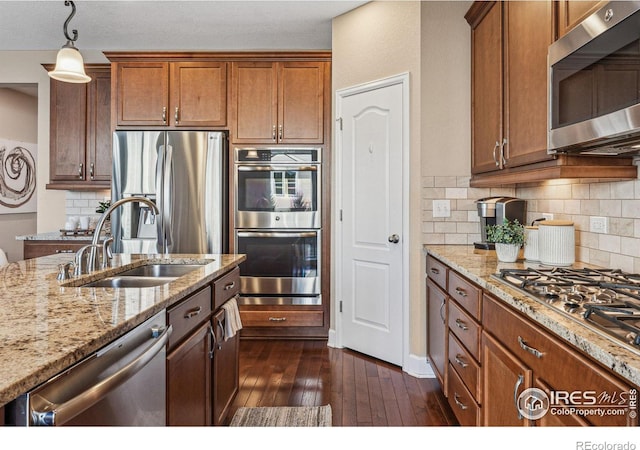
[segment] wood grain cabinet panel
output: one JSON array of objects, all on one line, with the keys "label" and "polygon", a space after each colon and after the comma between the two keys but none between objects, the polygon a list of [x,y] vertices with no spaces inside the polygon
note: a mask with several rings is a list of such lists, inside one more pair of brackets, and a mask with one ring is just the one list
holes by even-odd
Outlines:
[{"label": "wood grain cabinet panel", "polygon": [[109,188],[111,176],[111,126],[110,122],[111,94],[111,82],[110,65],[86,65],[86,72],[92,79],[88,84],[74,84],[50,79],[50,165],[49,182],[46,187],[51,189],[96,190]]},{"label": "wood grain cabinet panel", "polygon": [[558,9],[558,28],[557,33],[559,38],[563,36],[574,27],[607,3],[607,1],[591,0],[562,0],[557,1]]},{"label": "wood grain cabinet panel", "polygon": [[322,61],[287,61],[283,62],[243,61],[233,63],[232,72],[232,140],[236,143],[255,144],[259,143],[266,144],[278,143],[283,144],[322,144],[324,140],[324,130],[326,101],[329,63]]},{"label": "wood grain cabinet panel", "polygon": [[239,334],[227,339],[225,335],[226,320],[224,311],[220,310],[212,317],[212,324],[214,328],[216,337],[214,344],[214,353],[212,370],[213,376],[212,395],[213,393],[213,425],[223,425],[239,389]]},{"label": "wood grain cabinet panel", "polygon": [[113,110],[115,127],[127,126],[167,126],[170,114],[168,101],[169,87],[169,63],[165,62],[146,61],[114,62],[112,66],[114,93],[115,97]]},{"label": "wood grain cabinet panel", "polygon": [[218,127],[227,125],[227,62],[208,62],[179,62],[171,63],[170,93],[171,97],[169,104],[170,114],[173,116],[169,118],[171,124],[176,127]]},{"label": "wood grain cabinet panel", "polygon": [[73,240],[45,241],[39,240],[31,241],[23,241],[23,249],[24,259],[28,259],[55,254],[69,254],[69,260],[73,259],[73,254],[83,246],[91,243],[91,240],[83,241]]},{"label": "wood grain cabinet panel", "polygon": [[447,356],[447,340],[448,336],[447,321],[447,296],[431,279],[427,279],[426,283],[427,295],[427,351],[430,363],[445,393],[447,384],[446,374]]}]

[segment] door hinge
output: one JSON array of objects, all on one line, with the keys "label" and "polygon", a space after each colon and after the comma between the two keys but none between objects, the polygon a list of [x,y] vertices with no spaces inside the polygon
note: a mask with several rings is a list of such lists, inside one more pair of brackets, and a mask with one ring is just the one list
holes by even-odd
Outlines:
[{"label": "door hinge", "polygon": [[343,309],[342,306],[343,302],[341,301],[339,301],[339,311],[341,314]]},{"label": "door hinge", "polygon": [[336,119],[336,123],[337,121],[339,125],[339,130],[343,131],[343,121],[342,117]]}]

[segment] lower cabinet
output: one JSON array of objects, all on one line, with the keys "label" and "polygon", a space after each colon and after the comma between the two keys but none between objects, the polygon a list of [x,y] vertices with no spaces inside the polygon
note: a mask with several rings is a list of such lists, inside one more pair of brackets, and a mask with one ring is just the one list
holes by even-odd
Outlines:
[{"label": "lower cabinet", "polygon": [[432,367],[445,393],[447,392],[446,366],[447,362],[447,339],[448,331],[446,319],[446,303],[447,295],[440,289],[439,289],[431,279],[427,279],[426,283],[427,289],[427,352]]},{"label": "lower cabinet", "polygon": [[29,240],[23,241],[23,247],[24,259],[28,259],[55,254],[66,253],[73,254],[83,246],[91,243],[91,238],[85,241],[79,240],[54,240],[50,241],[36,240]]},{"label": "lower cabinet", "polygon": [[[221,293],[215,289],[216,283],[222,280],[227,283],[239,284],[238,271],[231,271],[216,280],[210,285],[191,295],[167,311],[168,323],[174,327],[168,346],[166,366],[167,378],[167,426],[204,426],[224,424],[233,401],[238,391],[239,381],[239,334],[227,339],[225,334],[226,318],[225,310],[221,307],[214,310],[215,305],[222,305],[228,301],[234,290],[230,289]],[[229,273],[233,274],[229,280]]]}]

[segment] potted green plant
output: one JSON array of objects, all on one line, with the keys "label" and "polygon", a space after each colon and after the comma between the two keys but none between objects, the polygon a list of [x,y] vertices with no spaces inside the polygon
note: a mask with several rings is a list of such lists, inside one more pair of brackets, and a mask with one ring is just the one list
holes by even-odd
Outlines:
[{"label": "potted green plant", "polygon": [[487,236],[487,241],[495,244],[496,253],[500,261],[505,262],[516,262],[519,250],[525,242],[525,236],[524,227],[516,218],[512,221],[505,219],[504,223],[486,226]]},{"label": "potted green plant", "polygon": [[101,214],[105,212],[110,206],[110,200],[107,200],[103,201],[98,201],[98,207],[96,207],[96,213],[100,213]]}]

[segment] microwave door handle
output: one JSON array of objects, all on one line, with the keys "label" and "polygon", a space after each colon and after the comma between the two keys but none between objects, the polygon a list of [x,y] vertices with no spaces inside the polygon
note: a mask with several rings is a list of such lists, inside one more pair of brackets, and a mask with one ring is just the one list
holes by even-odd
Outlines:
[{"label": "microwave door handle", "polygon": [[[136,358],[114,374],[90,387],[77,396],[70,399],[61,404],[52,404],[50,411],[32,411],[31,415],[36,425],[59,425],[65,423],[83,411],[89,408],[132,377],[148,364],[160,351],[164,349],[173,330],[170,324],[159,337],[152,335],[153,342]],[[105,369],[113,364],[112,360],[107,360]]]},{"label": "microwave door handle", "polygon": [[243,165],[237,165],[236,169],[241,172],[258,171],[318,171],[318,165],[301,166],[281,165],[273,164],[275,165],[265,166]]},{"label": "microwave door handle", "polygon": [[156,164],[156,204],[160,212],[161,213],[155,216],[157,235],[157,251],[164,254],[166,250],[163,226],[163,220],[162,216],[165,209],[163,201],[164,200],[163,191],[164,187],[163,182],[165,151],[165,145],[158,145],[158,153]]}]

